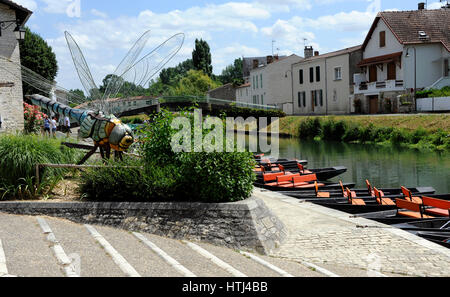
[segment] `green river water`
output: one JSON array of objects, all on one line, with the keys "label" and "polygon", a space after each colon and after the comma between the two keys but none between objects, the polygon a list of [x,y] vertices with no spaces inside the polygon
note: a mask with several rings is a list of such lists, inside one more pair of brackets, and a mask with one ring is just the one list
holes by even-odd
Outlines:
[{"label": "green river water", "polygon": [[379,188],[430,186],[435,188],[437,194],[450,193],[450,153],[425,152],[389,146],[368,145],[327,142],[306,141],[293,138],[289,139],[280,138],[279,143],[279,158],[308,160],[308,168],[323,168],[337,166],[346,166],[349,171],[333,180],[337,181],[341,179],[345,182],[355,182],[357,188],[366,188],[365,181],[367,178],[375,186]]}]

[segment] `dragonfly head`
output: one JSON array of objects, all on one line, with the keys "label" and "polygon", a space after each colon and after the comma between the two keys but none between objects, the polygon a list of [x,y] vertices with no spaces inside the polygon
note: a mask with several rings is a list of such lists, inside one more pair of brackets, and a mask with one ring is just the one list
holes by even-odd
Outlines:
[{"label": "dragonfly head", "polygon": [[131,129],[128,125],[121,123],[123,122],[117,122],[109,137],[110,147],[117,151],[127,151],[134,142],[134,137],[133,133]]}]

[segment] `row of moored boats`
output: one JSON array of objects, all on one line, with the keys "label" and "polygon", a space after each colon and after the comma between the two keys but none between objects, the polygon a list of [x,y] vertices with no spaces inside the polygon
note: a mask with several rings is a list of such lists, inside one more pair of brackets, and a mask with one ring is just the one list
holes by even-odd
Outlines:
[{"label": "row of moored boats", "polygon": [[355,183],[333,182],[329,180],[337,177],[346,172],[347,168],[341,166],[328,168],[312,169],[307,168],[308,162],[304,160],[270,159],[261,154],[255,157],[257,163],[255,170],[257,177],[255,186],[264,189],[285,194],[292,197],[373,220],[403,229],[446,247],[450,247],[450,194],[437,194],[433,187],[415,187],[399,186],[399,188],[376,188],[369,180],[365,180],[366,187],[361,189],[355,189]]}]

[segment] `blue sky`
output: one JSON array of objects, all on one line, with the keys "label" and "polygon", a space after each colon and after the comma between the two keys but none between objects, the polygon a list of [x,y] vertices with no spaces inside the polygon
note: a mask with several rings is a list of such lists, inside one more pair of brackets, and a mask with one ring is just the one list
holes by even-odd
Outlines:
[{"label": "blue sky", "polygon": [[[224,67],[233,63],[234,59],[244,56],[263,56],[272,54],[272,40],[274,40],[274,52],[283,55],[296,54],[302,56],[305,43],[324,53],[361,44],[377,12],[381,10],[415,10],[419,1],[391,0],[238,0],[204,0],[200,1],[182,0],[126,0],[14,0],[35,12],[27,24],[35,33],[42,36],[53,48],[57,56],[59,67],[57,83],[64,88],[81,88],[64,37],[64,31],[70,32],[79,44],[90,67],[98,86],[106,74],[113,72],[134,42],[147,30],[152,30],[152,36],[145,51],[150,51],[160,43],[174,34],[181,32],[187,36],[180,52],[167,66],[172,66],[191,57],[195,38],[206,40],[210,44],[215,75],[220,74]],[[429,0],[428,8],[439,8],[438,0]]]}]

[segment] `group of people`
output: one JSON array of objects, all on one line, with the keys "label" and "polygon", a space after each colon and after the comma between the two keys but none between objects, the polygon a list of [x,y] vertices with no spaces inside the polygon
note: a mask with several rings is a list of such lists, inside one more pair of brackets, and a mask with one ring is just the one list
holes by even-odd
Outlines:
[{"label": "group of people", "polygon": [[[58,119],[55,115],[51,118],[49,118],[46,114],[44,117],[44,124],[43,131],[44,135],[46,135],[56,137],[56,132],[58,128]],[[70,127],[70,121],[69,117],[65,116],[63,122],[62,128],[61,132],[66,133],[66,137],[68,137],[71,132]]]}]

